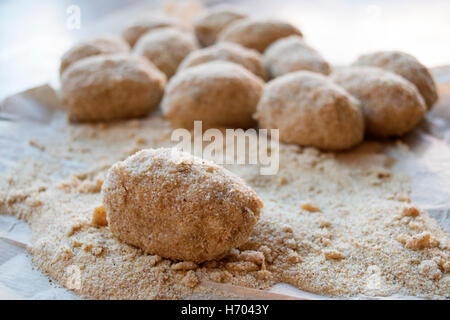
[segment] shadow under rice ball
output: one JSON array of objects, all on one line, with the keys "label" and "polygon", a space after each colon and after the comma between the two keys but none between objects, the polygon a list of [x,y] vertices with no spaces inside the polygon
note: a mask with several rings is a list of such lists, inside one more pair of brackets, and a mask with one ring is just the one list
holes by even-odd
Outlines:
[{"label": "shadow under rice ball", "polygon": [[254,191],[246,185],[241,179],[225,169],[210,162],[171,148],[143,150],[111,167],[102,188],[103,203],[107,213],[107,218],[111,232],[124,242],[138,247],[149,253],[173,260],[192,261],[198,263],[223,257],[231,249],[246,243],[259,217],[263,203]]}]

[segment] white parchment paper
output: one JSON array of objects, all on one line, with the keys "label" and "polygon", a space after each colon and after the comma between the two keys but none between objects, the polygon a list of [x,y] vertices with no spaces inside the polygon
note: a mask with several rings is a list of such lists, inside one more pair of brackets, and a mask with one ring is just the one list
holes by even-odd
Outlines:
[{"label": "white parchment paper", "polygon": [[[402,140],[413,152],[409,157],[404,157],[392,152],[392,156],[397,159],[394,169],[411,176],[413,202],[430,213],[444,228],[448,233],[450,230],[450,118],[445,118],[450,107],[450,95],[444,92],[441,96],[441,102],[419,128]],[[12,167],[17,159],[37,152],[28,144],[29,138],[38,133],[54,134],[56,140],[60,132],[51,125],[64,125],[64,123],[51,121],[55,116],[65,120],[56,92],[46,84],[26,91],[5,99],[0,106],[0,177]],[[0,239],[0,299],[78,299],[76,295],[52,282],[31,264],[31,259],[26,250],[8,242]],[[0,236],[28,244],[30,240],[30,229],[26,223],[10,216],[0,215]],[[305,293],[290,286],[280,284],[272,288],[272,292],[304,297]],[[66,162],[68,171],[79,164]],[[310,294],[309,298],[320,298],[318,296]],[[59,175],[64,176],[64,172],[60,172]]]}]

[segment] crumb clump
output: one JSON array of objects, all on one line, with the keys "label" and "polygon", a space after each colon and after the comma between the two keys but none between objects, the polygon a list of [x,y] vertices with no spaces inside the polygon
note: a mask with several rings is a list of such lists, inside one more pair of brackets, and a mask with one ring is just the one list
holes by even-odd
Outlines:
[{"label": "crumb clump", "polygon": [[420,215],[420,212],[417,207],[412,206],[408,206],[403,209],[402,214],[403,216],[412,217],[416,217]]},{"label": "crumb clump", "polygon": [[419,268],[419,272],[421,273],[432,280],[438,280],[442,277],[442,273],[435,261],[431,260],[425,260],[420,263]]},{"label": "crumb clump", "polygon": [[93,225],[98,227],[107,226],[108,224],[106,217],[106,210],[104,206],[100,206],[95,208],[93,213],[92,222]]},{"label": "crumb clump", "polygon": [[428,232],[424,232],[422,233],[421,233],[411,237],[407,236],[399,236],[399,241],[403,243],[407,249],[416,250],[422,250],[426,248],[430,248],[434,246],[435,244],[431,237],[431,234]]},{"label": "crumb clump", "polygon": [[248,261],[241,261],[237,262],[230,262],[225,265],[226,269],[230,271],[241,272],[245,272],[256,271],[260,269],[258,265],[252,262]]},{"label": "crumb clump", "polygon": [[317,207],[309,203],[305,203],[301,205],[301,209],[311,212],[320,212],[320,208]]},{"label": "crumb clump", "polygon": [[188,271],[186,275],[181,281],[181,283],[187,287],[191,288],[195,288],[199,283],[199,280],[194,271],[190,270],[191,271]]},{"label": "crumb clump", "polygon": [[190,261],[182,261],[184,262],[179,262],[174,264],[171,266],[172,270],[194,270],[198,268],[198,264],[195,263]]},{"label": "crumb clump", "polygon": [[339,260],[344,258],[344,256],[340,251],[334,250],[325,250],[324,253],[324,257],[328,260]]}]

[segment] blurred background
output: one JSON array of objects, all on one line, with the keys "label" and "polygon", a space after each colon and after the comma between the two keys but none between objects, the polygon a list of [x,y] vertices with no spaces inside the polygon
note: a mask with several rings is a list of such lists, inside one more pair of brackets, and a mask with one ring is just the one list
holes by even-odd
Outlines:
[{"label": "blurred background", "polygon": [[[0,74],[0,100],[6,96],[28,88],[46,83],[57,83],[59,62],[61,55],[78,40],[105,33],[117,33],[134,18],[162,9],[171,14],[189,18],[195,16],[202,8],[222,4],[236,5],[249,14],[273,17],[289,21],[300,28],[311,45],[320,51],[327,60],[336,65],[344,65],[350,63],[359,55],[366,52],[385,49],[398,49],[412,54],[429,67],[450,65],[450,0],[364,0],[360,1],[344,0],[321,0],[317,1],[297,0],[243,0],[239,1],[177,0],[45,0],[38,1],[26,0],[0,0]],[[80,24],[76,24],[73,18],[79,12]]]}]

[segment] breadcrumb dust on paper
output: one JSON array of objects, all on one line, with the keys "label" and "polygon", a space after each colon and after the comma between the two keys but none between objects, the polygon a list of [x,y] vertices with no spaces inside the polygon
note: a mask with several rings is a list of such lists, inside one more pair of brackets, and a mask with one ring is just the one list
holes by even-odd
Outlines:
[{"label": "breadcrumb dust on paper", "polygon": [[[156,299],[221,296],[225,294],[214,287],[202,285],[208,281],[267,290],[278,283],[286,283],[305,291],[331,297],[389,296],[394,295],[444,299],[450,297],[449,255],[449,236],[429,214],[410,199],[410,178],[397,171],[395,157],[414,158],[412,152],[401,143],[385,145],[368,142],[350,152],[334,154],[291,145],[280,145],[280,172],[274,176],[261,176],[256,166],[226,166],[249,184],[264,201],[264,209],[248,243],[230,252],[225,258],[196,265],[191,262],[169,261],[118,241],[110,232],[103,218],[100,186],[110,165],[144,148],[170,146],[171,128],[158,114],[146,119],[96,125],[69,125],[63,111],[46,108],[42,120],[0,121],[2,136],[0,141],[3,152],[0,186],[0,212],[25,220],[31,227],[31,251],[33,264],[52,279],[86,298],[111,299]],[[35,102],[54,93],[47,86],[35,91],[27,101],[36,108],[46,107]],[[3,111],[10,112],[11,105],[5,103]]]}]

